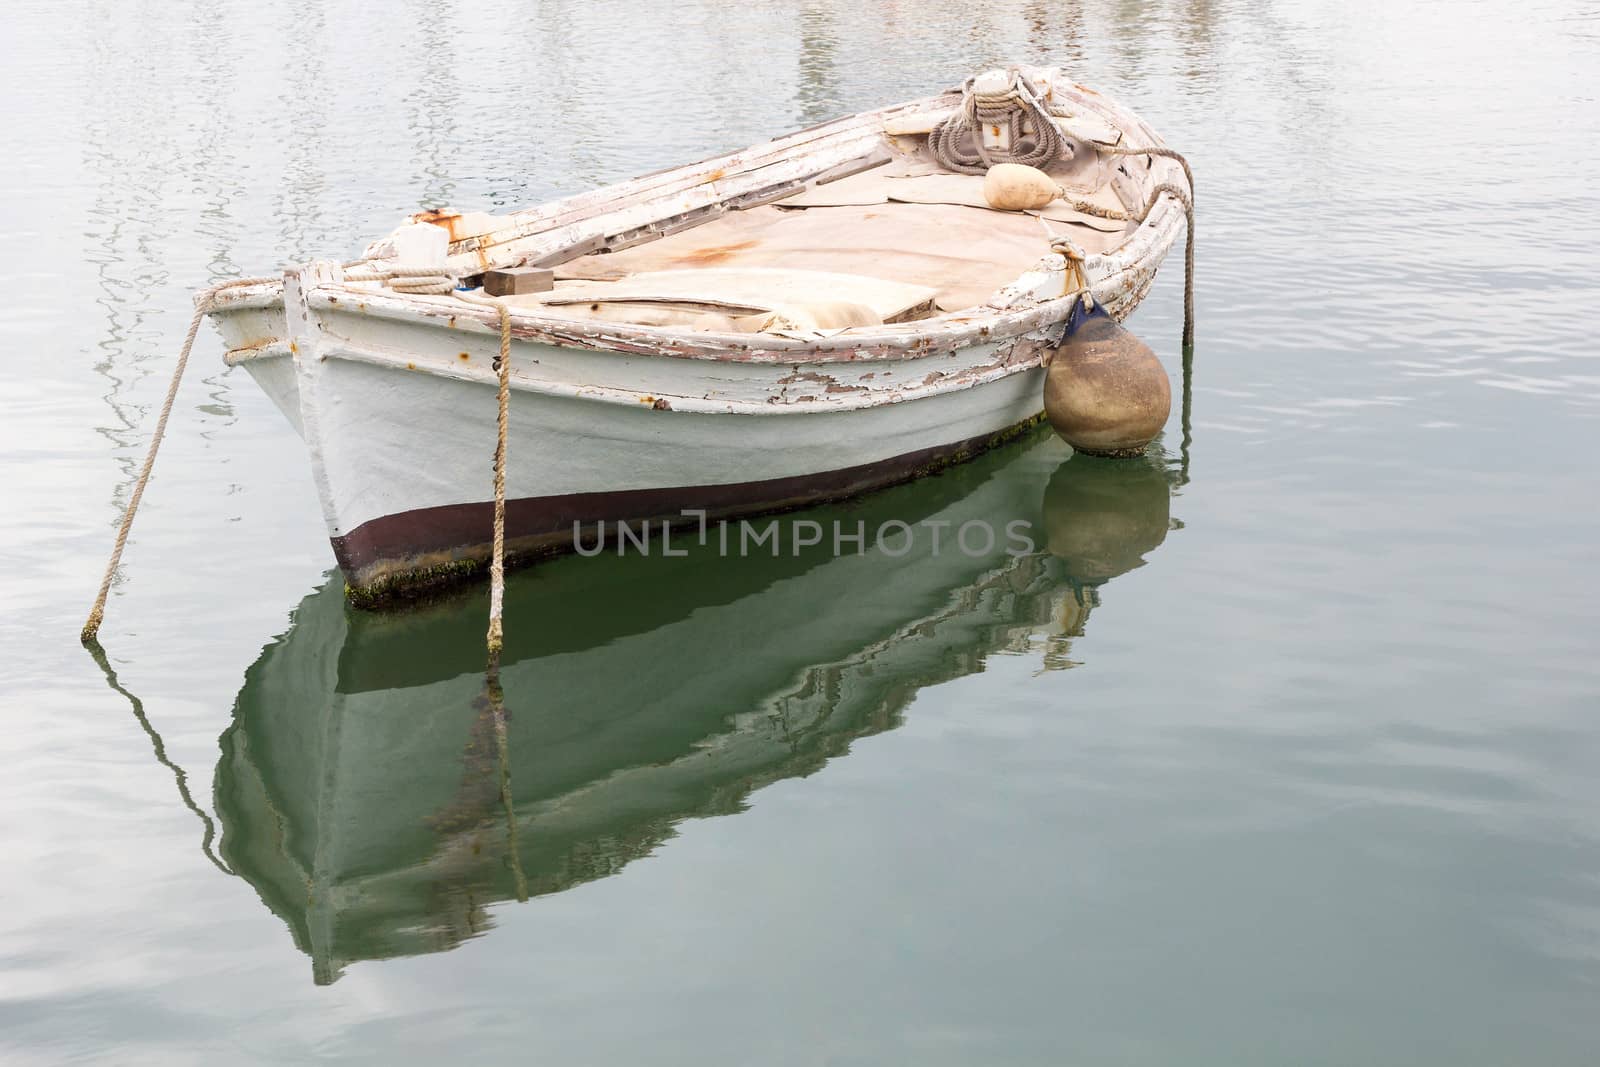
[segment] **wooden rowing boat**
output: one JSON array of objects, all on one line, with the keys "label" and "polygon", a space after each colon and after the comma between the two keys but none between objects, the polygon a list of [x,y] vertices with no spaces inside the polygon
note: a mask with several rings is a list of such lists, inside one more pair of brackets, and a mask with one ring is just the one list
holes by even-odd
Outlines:
[{"label": "wooden rowing boat", "polygon": [[[850,116],[734,153],[504,215],[429,211],[369,247],[358,263],[311,262],[276,280],[221,290],[208,307],[228,346],[226,362],[246,368],[305,440],[335,555],[358,604],[419,592],[479,571],[490,555],[499,311],[482,300],[486,285],[511,309],[506,546],[511,561],[565,549],[608,524],[717,519],[803,506],[881,487],[973,455],[1040,417],[1044,367],[1084,287],[1118,320],[1138,305],[1184,222],[1183,206],[1158,186],[1190,188],[1178,161],[1129,153],[1162,146],[1155,132],[1128,111],[1052,70],[1002,71],[1039,107],[1056,146],[1042,166],[1075,200],[1027,212],[991,211],[982,198],[983,175],[951,171],[933,142],[971,115],[972,87]],[[1042,120],[1025,116],[1011,127],[968,121],[969,149],[1008,158],[1037,144]]]}]

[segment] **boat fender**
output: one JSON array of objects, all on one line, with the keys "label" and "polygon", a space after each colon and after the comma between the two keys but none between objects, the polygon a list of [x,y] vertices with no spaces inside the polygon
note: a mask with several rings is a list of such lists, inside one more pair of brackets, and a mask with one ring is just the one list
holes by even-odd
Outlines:
[{"label": "boat fender", "polygon": [[1140,454],[1163,428],[1171,408],[1171,390],[1165,369],[1148,345],[1118,324],[1099,304],[1087,311],[1076,301],[1063,342],[1050,353],[1044,388],[1044,412],[1056,432],[1076,450],[1095,455],[1123,457]]},{"label": "boat fender", "polygon": [[990,207],[999,210],[1036,210],[1045,207],[1061,193],[1058,185],[1044,172],[1034,167],[1012,163],[999,163],[986,172],[983,182],[983,194]]}]

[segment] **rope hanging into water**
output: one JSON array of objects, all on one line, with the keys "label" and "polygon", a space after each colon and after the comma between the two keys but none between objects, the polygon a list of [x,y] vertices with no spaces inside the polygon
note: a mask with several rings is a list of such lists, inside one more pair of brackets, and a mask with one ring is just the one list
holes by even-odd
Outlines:
[{"label": "rope hanging into water", "polygon": [[103,649],[97,641],[90,641],[88,648],[110,688],[128,701],[139,725],[149,738],[155,759],[172,773],[181,801],[200,821],[203,827],[202,852],[211,863],[225,874],[236,875],[235,871],[220,859],[212,847],[216,837],[216,826],[210,815],[196,803],[187,783],[188,777],[185,771],[168,756],[163,739],[147,716],[141,699],[121,684]]},{"label": "rope hanging into water", "polygon": [[464,301],[492,307],[497,310],[500,338],[499,351],[492,364],[497,376],[497,438],[494,456],[494,500],[490,578],[490,610],[486,639],[491,671],[497,675],[499,658],[503,645],[503,608],[505,577],[505,495],[509,413],[511,329],[510,306],[501,300],[457,289],[458,278],[453,270],[443,265],[434,267],[410,267],[390,266],[349,271],[343,276],[346,281],[379,280],[396,292],[411,294],[453,294]]},{"label": "rope hanging into water", "polygon": [[[106,601],[152,471],[200,325],[206,313],[213,309],[217,295],[230,289],[281,283],[281,275],[229,279],[202,290],[195,296],[195,309],[156,424],[148,450],[123,517],[94,604],[79,635],[85,646],[95,641],[104,617]],[[388,267],[351,270],[343,276],[347,280],[379,280],[398,293],[448,293],[455,289],[456,277],[445,267],[414,268]],[[352,261],[340,267],[354,267],[363,261]]]},{"label": "rope hanging into water", "polygon": [[510,750],[504,692],[499,673],[499,652],[491,652],[485,682],[486,697],[492,717],[497,756],[499,797],[507,827],[508,861],[513,875],[516,897],[519,902],[526,902],[529,896],[526,878],[520,858],[517,817],[515,809],[510,761]]},{"label": "rope hanging into water", "polygon": [[494,307],[497,311],[500,339],[499,351],[492,364],[497,375],[497,438],[494,459],[494,503],[491,566],[490,615],[486,640],[488,656],[485,677],[485,691],[493,721],[499,773],[499,796],[507,824],[509,863],[513,874],[517,900],[525,902],[528,898],[527,884],[520,858],[509,761],[510,755],[503,687],[500,678],[500,663],[503,646],[503,607],[505,576],[505,492],[509,415],[511,325],[509,305],[505,301],[458,290],[455,295],[465,301]]},{"label": "rope hanging into water", "polygon": [[504,302],[497,302],[500,332],[500,350],[493,366],[498,375],[497,392],[497,438],[494,467],[493,541],[491,563],[491,603],[487,643],[491,655],[498,658],[503,644],[503,615],[505,535],[505,492],[509,410],[510,343],[511,336],[509,307]]},{"label": "rope hanging into water", "polygon": [[1170,193],[1184,207],[1186,230],[1185,257],[1184,317],[1182,344],[1183,349],[1192,349],[1194,341],[1194,247],[1195,215],[1193,202],[1194,178],[1191,166],[1180,152],[1164,146],[1132,147],[1116,146],[1106,147],[1096,146],[1098,151],[1121,156],[1140,155],[1171,159],[1178,163],[1184,172],[1187,190],[1165,182],[1156,184],[1138,221],[1142,222],[1153,208],[1158,197],[1164,193]]},{"label": "rope hanging into water", "polygon": [[505,492],[509,413],[511,324],[509,305],[505,301],[466,292],[456,292],[460,299],[494,308],[498,311],[500,338],[499,352],[493,363],[497,376],[497,439],[494,457],[494,503],[491,565],[490,615],[486,641],[492,664],[496,667],[503,644],[503,617],[505,534]]},{"label": "rope hanging into water", "polygon": [[[1142,210],[1136,214],[1106,208],[1075,198],[1064,189],[1058,189],[1058,198],[1078,212],[1115,221],[1144,222],[1162,195],[1172,195],[1184,209],[1186,230],[1185,258],[1183,348],[1192,349],[1194,336],[1194,207],[1190,192],[1170,182],[1161,182],[1154,186]],[[1087,273],[1083,265],[1084,254],[1066,236],[1052,240],[1051,249],[1066,257],[1070,264],[1076,263],[1085,299],[1089,300]],[[1118,154],[1151,154],[1177,159],[1188,176],[1191,172],[1188,163],[1174,150],[1163,148],[1123,149]],[[1189,190],[1193,189],[1192,175],[1189,180]]]},{"label": "rope hanging into water", "polygon": [[80,634],[81,642],[87,645],[95,640],[103,619],[106,600],[129,535],[133,521],[148,482],[200,324],[217,294],[230,288],[276,282],[281,279],[274,277],[238,278],[214,285],[202,291],[196,298],[196,307],[159,415],[146,456],[121,522],[96,599]]}]

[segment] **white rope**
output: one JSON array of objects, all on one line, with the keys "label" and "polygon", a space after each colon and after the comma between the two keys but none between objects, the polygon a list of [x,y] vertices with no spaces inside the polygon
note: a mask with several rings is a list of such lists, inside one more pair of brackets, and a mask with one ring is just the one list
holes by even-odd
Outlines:
[{"label": "white rope", "polygon": [[398,293],[414,295],[442,295],[454,292],[459,281],[456,273],[450,267],[413,267],[380,264],[374,267],[345,272],[342,278],[346,281],[381,281],[389,288]]}]

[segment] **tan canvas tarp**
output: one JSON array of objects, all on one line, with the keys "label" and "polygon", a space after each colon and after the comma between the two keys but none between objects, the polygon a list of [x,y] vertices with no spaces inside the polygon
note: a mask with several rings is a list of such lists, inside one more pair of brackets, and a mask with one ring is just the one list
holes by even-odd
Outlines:
[{"label": "tan canvas tarp", "polygon": [[[832,183],[811,188],[780,202],[783,207],[863,206],[890,202],[959,205],[983,209],[989,208],[983,194],[983,176],[948,172],[932,164],[899,162],[871,170]],[[1048,219],[1115,234],[1126,233],[1129,224],[1079,212],[1058,200],[1038,212]],[[1092,192],[1071,190],[1072,197],[1099,207],[1120,211],[1126,210],[1107,183]],[[1060,184],[1065,176],[1052,172],[1049,176]]]},{"label": "tan canvas tarp", "polygon": [[1107,251],[1122,241],[1122,234],[1044,220],[1033,215],[960,205],[889,202],[883,203],[795,209],[767,206],[729,214],[692,229],[622,251],[586,256],[557,267],[557,278],[618,279],[645,272],[706,268],[784,268],[852,274],[927,287],[935,291],[938,309],[948,312],[980,304],[1047,255],[1051,234],[1066,233],[1087,252]]},{"label": "tan canvas tarp", "polygon": [[630,274],[618,280],[561,279],[552,291],[506,297],[506,302],[525,308],[544,308],[557,315],[649,325],[678,325],[724,332],[771,332],[808,336],[928,315],[936,304],[933,288],[866,276],[796,269],[710,267]]}]

